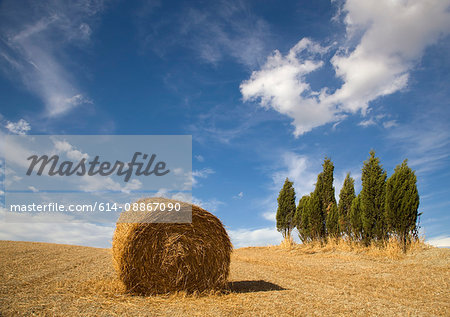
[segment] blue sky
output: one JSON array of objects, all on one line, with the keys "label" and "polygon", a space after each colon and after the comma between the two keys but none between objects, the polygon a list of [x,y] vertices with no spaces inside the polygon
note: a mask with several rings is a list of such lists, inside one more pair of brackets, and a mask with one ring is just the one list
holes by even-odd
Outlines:
[{"label": "blue sky", "polygon": [[[312,191],[324,157],[329,156],[335,164],[335,188],[338,195],[347,171],[356,179],[356,191],[361,189],[361,167],[371,148],[375,150],[388,174],[407,157],[417,175],[420,196],[421,226],[428,241],[438,246],[450,246],[450,127],[450,57],[450,1],[356,1],[196,1],[80,1],[75,3],[58,1],[1,1],[0,8],[0,134],[190,134],[193,138],[193,200],[215,213],[225,224],[236,246],[276,244],[282,238],[275,228],[276,197],[286,176],[294,181],[297,198]],[[0,239],[43,241],[109,247],[113,228],[94,224],[0,224]]]}]

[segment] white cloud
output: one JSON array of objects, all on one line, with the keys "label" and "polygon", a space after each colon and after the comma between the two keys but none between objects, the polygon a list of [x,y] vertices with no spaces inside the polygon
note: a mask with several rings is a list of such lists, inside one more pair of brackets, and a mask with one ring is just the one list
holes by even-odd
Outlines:
[{"label": "white cloud", "polygon": [[262,213],[262,217],[267,220],[269,221],[276,222],[276,212],[269,211],[267,212]]},{"label": "white cloud", "polygon": [[320,167],[320,165],[314,166],[313,165],[308,157],[304,155],[300,155],[292,152],[286,152],[281,155],[280,169],[273,172],[271,176],[272,180],[272,184],[270,187],[272,194],[266,197],[262,200],[257,202],[264,211],[259,215],[265,219],[272,222],[276,222],[277,198],[279,192],[283,185],[287,176],[292,183],[293,181],[297,201],[304,195],[310,194],[314,189],[314,187]]},{"label": "white cloud", "polygon": [[210,168],[204,168],[200,170],[196,170],[192,172],[193,177],[203,178],[207,178],[209,176],[207,175],[213,174],[216,172]]},{"label": "white cloud", "polygon": [[88,98],[87,98],[80,94],[77,94],[69,98],[66,98],[63,102],[71,107],[74,107],[83,104],[93,104],[93,101]]},{"label": "white cloud", "polygon": [[426,240],[426,242],[434,246],[439,247],[443,247],[450,248],[450,236],[448,236],[442,235],[444,236],[439,236],[429,239]]},{"label": "white cloud", "polygon": [[35,192],[39,192],[39,191],[36,187],[32,186],[27,187],[31,190],[31,191],[37,193]]},{"label": "white cloud", "polygon": [[347,173],[350,172],[350,176],[354,179],[355,183],[354,182],[355,193],[358,194],[360,190],[361,185],[360,184],[361,175],[361,171],[360,167],[356,167],[347,171],[337,172],[335,169],[334,173],[334,177],[335,197],[337,202],[339,202],[339,195],[344,183]]},{"label": "white cloud", "polygon": [[248,229],[228,230],[231,240],[235,249],[236,248],[251,246],[257,246],[278,245],[282,240],[282,235],[277,231],[275,227],[266,227],[268,228],[252,229]]},{"label": "white cloud", "polygon": [[193,195],[189,192],[178,192],[174,193],[165,188],[161,188],[154,196],[155,197],[162,197],[166,198],[194,204],[200,206],[201,206],[202,202],[201,200],[197,198],[192,196]]},{"label": "white cloud", "polygon": [[396,121],[397,120],[391,120],[383,122],[383,127],[387,129],[394,127],[398,125]]},{"label": "white cloud", "polygon": [[114,227],[102,226],[88,223],[84,224],[58,223],[0,223],[0,240],[27,241],[32,241],[54,243],[78,245],[107,248],[111,248],[111,242],[114,230]]},{"label": "white cloud", "polygon": [[199,206],[213,213],[217,213],[220,206],[225,205],[225,203],[215,198],[211,198],[213,199],[203,200],[196,199]]},{"label": "white cloud", "polygon": [[125,193],[129,193],[132,191],[142,188],[142,182],[136,179],[132,179],[132,180],[128,182],[123,186],[119,183],[115,181],[110,177],[106,177],[98,175],[91,176],[85,175],[80,177],[80,182],[79,189],[88,192],[93,192],[105,190],[115,191],[119,191]]},{"label": "white cloud", "polygon": [[214,174],[215,172],[213,169],[209,168],[202,168],[204,169],[192,171],[192,175],[191,173],[192,179],[192,186],[194,186],[198,185],[198,178],[206,179],[209,175]]},{"label": "white cloud", "polygon": [[129,193],[132,191],[138,190],[142,188],[142,182],[136,179],[132,179],[131,181],[127,182],[125,186],[122,187],[121,191],[125,193]]},{"label": "white cloud", "polygon": [[6,167],[5,170],[4,186],[7,188],[9,188],[12,184],[17,183],[23,178],[21,177],[16,175],[16,173],[13,169]]},{"label": "white cloud", "polygon": [[[182,168],[174,168],[172,169],[175,175],[184,177],[183,190],[191,190],[194,185],[198,185],[198,181],[194,178],[193,174],[195,172],[196,176],[196,177],[205,178],[207,177],[208,173],[207,171],[211,171],[212,174],[214,172],[210,169],[206,169],[206,171],[195,171],[194,172],[190,171],[185,172]],[[168,192],[167,189],[162,189],[160,190],[161,194],[164,194]]]},{"label": "white cloud", "polygon": [[89,38],[92,33],[92,31],[90,27],[87,23],[82,23],[81,25],[80,23],[79,29],[81,32],[81,36],[85,39],[89,39]]},{"label": "white cloud", "polygon": [[199,162],[204,162],[204,157],[201,155],[195,155],[196,160]]},{"label": "white cloud", "polygon": [[357,125],[364,127],[364,128],[381,124],[385,129],[389,129],[398,125],[396,120],[391,120],[383,121],[383,119],[387,117],[387,116],[383,114],[378,114],[380,115],[373,116],[365,120],[360,121]]},{"label": "white cloud", "polygon": [[[307,195],[314,191],[317,179],[317,175],[322,171],[322,161],[314,160],[304,155],[300,155],[292,152],[286,152],[281,156],[282,158],[281,165],[282,169],[274,172],[272,176],[274,195],[273,197],[269,197],[263,204],[263,206],[272,205],[272,208],[268,209],[268,211],[261,214],[264,219],[275,221],[276,209],[276,198],[285,181],[286,177],[288,177],[290,181],[294,182],[294,186],[297,203],[302,196]],[[349,171],[351,176],[355,181],[355,192],[358,193],[360,189],[360,185],[361,171],[359,166],[355,166],[344,170],[334,170],[334,180],[335,194],[337,201],[339,198],[339,194],[346,176]]]},{"label": "white cloud", "polygon": [[9,66],[4,69],[8,74],[12,70],[29,90],[38,96],[45,105],[47,116],[55,116],[63,114],[81,104],[92,103],[81,91],[71,73],[69,69],[65,66],[66,62],[61,56],[67,45],[81,45],[90,39],[91,29],[85,20],[90,20],[102,7],[101,1],[95,1],[71,3],[54,3],[50,5],[33,2],[29,5],[15,1],[4,1],[0,8],[0,18],[8,19],[8,28],[2,27],[0,32],[7,48],[0,54]]},{"label": "white cloud", "polygon": [[28,157],[33,154],[29,150],[18,143],[14,142],[15,140],[10,138],[6,138],[6,136],[0,129],[0,138],[3,140],[0,143],[0,153],[1,157],[5,159],[5,160],[14,164],[17,164],[25,168],[29,166],[28,162],[23,159]]},{"label": "white cloud", "polygon": [[[17,223],[5,222],[0,222],[0,240],[25,241],[31,241],[55,243],[79,245],[95,247],[110,248],[114,230],[114,226],[105,226],[88,223],[47,223],[44,221],[37,223],[31,222],[27,222],[23,221]],[[281,234],[275,228],[269,227],[268,228],[252,229],[227,230],[235,248],[251,246],[258,246],[277,245],[281,242],[282,238]]]},{"label": "white cloud", "polygon": [[330,97],[332,101],[342,104],[342,109],[354,112],[359,110],[366,111],[369,102],[381,96],[390,94],[406,87],[410,71],[421,57],[425,48],[436,42],[441,35],[450,31],[450,15],[448,11],[449,1],[423,1],[419,0],[407,1],[366,1],[348,0],[344,5],[343,9],[346,14],[345,21],[347,28],[347,36],[351,38],[363,32],[358,45],[350,54],[337,54],[331,59],[337,75],[344,80],[344,84]]},{"label": "white cloud", "polygon": [[6,125],[5,124],[6,129],[7,129],[12,133],[20,135],[25,135],[31,128],[29,123],[23,119],[20,119],[19,121],[15,123],[8,121]]},{"label": "white cloud", "polygon": [[216,213],[220,206],[225,204],[225,203],[214,198],[206,200],[203,200],[197,197],[192,196],[192,194],[188,192],[182,192],[172,193],[165,189],[161,189],[153,196],[158,197],[165,197],[165,198],[177,200],[190,203],[199,206],[212,213]]},{"label": "white cloud", "polygon": [[374,125],[376,125],[376,123],[373,118],[369,118],[371,119],[364,120],[358,123],[358,125],[364,127],[368,127]]},{"label": "white cloud", "polygon": [[182,168],[174,168],[173,171],[175,175],[182,175],[184,172]]},{"label": "white cloud", "polygon": [[170,198],[168,197],[169,193],[169,190],[165,188],[160,188],[156,194],[155,193],[154,197],[161,197]]},{"label": "white cloud", "polygon": [[53,139],[54,146],[56,153],[62,153],[66,154],[68,158],[72,160],[79,161],[83,159],[83,158],[88,159],[89,155],[78,150],[65,140],[63,141],[55,139]]},{"label": "white cloud", "polygon": [[282,161],[283,169],[273,173],[272,178],[274,186],[274,190],[279,191],[283,185],[286,177],[288,177],[290,181],[294,181],[294,186],[297,198],[308,194],[313,191],[320,165],[313,167],[307,156],[296,154],[292,152],[287,152],[282,155]]},{"label": "white cloud", "polygon": [[[70,223],[70,219],[66,219],[62,214],[60,219],[61,223],[57,223],[54,217],[50,220],[46,219],[44,215],[34,215],[33,219],[29,219],[30,215],[15,214],[16,222],[12,222],[11,214],[12,213],[8,213],[8,217],[11,221],[5,222],[0,222],[0,240],[27,241],[32,241],[67,244],[80,245],[96,247],[110,248],[114,230],[114,226],[105,226],[88,223]],[[6,212],[3,208],[0,211],[0,217],[4,216]]]},{"label": "white cloud", "polygon": [[293,47],[286,56],[282,56],[279,51],[275,51],[273,55],[269,56],[265,65],[263,65],[261,70],[253,72],[250,79],[241,83],[240,88],[244,101],[260,99],[260,105],[266,108],[271,108],[294,119],[293,123],[295,127],[294,134],[297,136],[309,131],[315,127],[329,122],[334,121],[338,118],[335,114],[334,106],[321,101],[324,92],[320,93],[312,91],[305,78],[306,75],[316,70],[324,64],[316,58],[326,52],[326,49],[308,39],[304,38]]},{"label": "white cloud", "polygon": [[240,192],[236,195],[232,197],[235,199],[242,199],[244,197],[244,193],[242,192]]},{"label": "white cloud", "polygon": [[339,47],[336,53],[329,61],[332,65],[338,78],[343,81],[343,85],[331,94],[326,86],[319,91],[312,91],[305,76],[321,67],[324,63],[320,58],[324,49],[318,44],[308,39],[302,39],[284,56],[278,51],[268,57],[266,64],[258,71],[253,72],[250,79],[242,83],[240,87],[244,100],[259,100],[262,107],[271,108],[293,119],[294,135],[298,136],[316,127],[341,119],[343,115],[356,112],[367,113],[370,102],[382,96],[388,95],[403,89],[407,86],[409,73],[421,58],[426,47],[436,42],[444,35],[450,33],[450,21],[449,0],[424,1],[420,0],[402,1],[376,0],[369,1],[347,0],[343,6],[342,11],[345,15],[344,22],[347,28],[347,43]]}]

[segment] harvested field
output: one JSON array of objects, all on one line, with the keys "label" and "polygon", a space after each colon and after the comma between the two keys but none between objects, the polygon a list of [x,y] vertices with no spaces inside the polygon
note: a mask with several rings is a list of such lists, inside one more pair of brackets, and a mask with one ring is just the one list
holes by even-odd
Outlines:
[{"label": "harvested field", "polygon": [[315,251],[311,249],[284,249],[277,247],[255,248],[243,248],[232,251],[230,292],[226,294],[216,294],[196,296],[182,294],[153,296],[149,297],[124,295],[122,286],[116,281],[111,256],[111,250],[74,246],[38,243],[0,241],[0,316],[21,315],[35,315],[132,316],[232,316],[236,315],[253,316],[353,315],[450,316],[450,249],[428,248],[397,259],[393,259],[362,253],[332,250]]}]

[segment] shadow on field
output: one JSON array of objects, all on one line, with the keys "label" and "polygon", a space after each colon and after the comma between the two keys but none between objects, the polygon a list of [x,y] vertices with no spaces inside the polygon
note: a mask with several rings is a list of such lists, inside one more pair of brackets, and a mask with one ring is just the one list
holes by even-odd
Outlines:
[{"label": "shadow on field", "polygon": [[229,284],[228,285],[232,293],[246,293],[259,292],[272,291],[276,291],[287,290],[284,288],[280,287],[280,286],[273,283],[262,280],[251,280],[247,281],[239,281],[229,282]]}]

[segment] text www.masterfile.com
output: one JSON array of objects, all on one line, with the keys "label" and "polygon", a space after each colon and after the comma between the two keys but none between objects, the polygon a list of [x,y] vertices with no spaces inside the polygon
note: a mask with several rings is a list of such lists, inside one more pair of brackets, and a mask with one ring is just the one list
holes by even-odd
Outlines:
[{"label": "text www.masterfile.com", "polygon": [[66,204],[54,202],[42,204],[31,203],[33,204],[12,204],[8,207],[10,212],[100,212],[135,211],[180,211],[181,207],[179,203],[130,203],[120,204],[112,202],[96,202],[89,204]]}]

